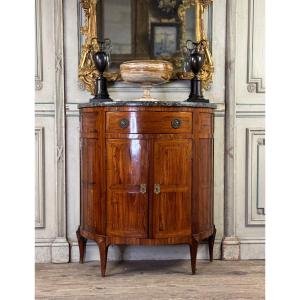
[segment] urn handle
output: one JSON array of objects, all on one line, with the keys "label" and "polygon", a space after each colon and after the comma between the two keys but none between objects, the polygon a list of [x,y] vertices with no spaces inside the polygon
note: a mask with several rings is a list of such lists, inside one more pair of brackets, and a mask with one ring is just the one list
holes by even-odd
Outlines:
[{"label": "urn handle", "polygon": [[160,194],[160,184],[154,184],[154,192],[156,195]]},{"label": "urn handle", "polygon": [[120,127],[124,129],[128,127],[129,125],[129,120],[124,118],[125,119],[121,119],[119,123]]},{"label": "urn handle", "polygon": [[177,129],[181,127],[181,120],[176,118],[177,119],[173,119],[171,123],[172,128]]}]

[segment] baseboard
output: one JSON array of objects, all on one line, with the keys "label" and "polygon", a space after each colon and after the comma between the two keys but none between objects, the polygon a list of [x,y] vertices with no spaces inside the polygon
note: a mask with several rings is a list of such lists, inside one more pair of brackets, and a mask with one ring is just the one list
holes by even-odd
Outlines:
[{"label": "baseboard", "polygon": [[56,239],[52,241],[49,239],[40,239],[35,242],[35,262],[38,263],[65,263],[69,262],[70,258],[70,251],[68,242],[64,239]]},{"label": "baseboard", "polygon": [[35,262],[38,263],[51,263],[52,261],[52,254],[51,247],[52,243],[50,242],[36,242],[35,245]]},{"label": "baseboard", "polygon": [[241,240],[240,241],[240,256],[241,260],[260,259],[265,259],[265,239],[243,239]]},{"label": "baseboard", "polygon": [[[121,260],[161,260],[184,259],[190,259],[189,249],[188,245],[176,245],[172,246],[168,245],[169,246],[155,246],[151,247],[141,246],[110,246],[108,254],[108,260],[112,261]],[[244,260],[255,259],[265,259],[265,239],[240,239],[240,259]],[[52,242],[39,242],[41,241],[35,243],[35,263],[52,263]],[[99,260],[99,252],[98,247],[93,241],[88,241],[87,246],[86,261],[90,261]],[[70,242],[70,262],[79,262],[79,251],[77,242]],[[207,244],[199,244],[197,259],[208,259],[208,249]],[[215,244],[214,255],[214,259],[221,259],[221,240],[216,240]]]}]

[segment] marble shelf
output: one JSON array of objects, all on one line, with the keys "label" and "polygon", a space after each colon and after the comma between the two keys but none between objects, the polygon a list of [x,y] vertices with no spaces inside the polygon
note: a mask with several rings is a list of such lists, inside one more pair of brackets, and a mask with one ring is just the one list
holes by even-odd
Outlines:
[{"label": "marble shelf", "polygon": [[171,106],[178,107],[186,107],[213,108],[213,109],[217,108],[217,105],[213,103],[194,102],[176,101],[116,101],[98,102],[93,102],[77,104],[79,108],[89,107],[116,106],[146,106],[151,107],[160,106],[173,107]]}]

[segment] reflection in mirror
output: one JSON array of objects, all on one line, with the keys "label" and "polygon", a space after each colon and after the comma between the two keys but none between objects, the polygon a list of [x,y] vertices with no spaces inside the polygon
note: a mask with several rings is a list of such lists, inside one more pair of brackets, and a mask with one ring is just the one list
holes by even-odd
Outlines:
[{"label": "reflection in mirror", "polygon": [[195,6],[190,6],[190,7],[186,9],[186,16],[185,18],[186,22],[185,26],[186,32],[186,40],[191,40],[195,41],[196,40],[195,33]]},{"label": "reflection in mirror", "polygon": [[151,55],[153,58],[170,57],[174,56],[178,53],[180,48],[179,41],[179,28],[178,24],[174,23],[168,23],[164,24],[160,23],[151,23],[151,47],[152,45]]},{"label": "reflection in mirror", "polygon": [[[187,1],[179,0],[97,0],[96,12],[97,28],[97,36],[100,41],[108,37],[112,42],[113,47],[112,52],[112,64],[109,69],[110,72],[118,72],[121,63],[128,60],[139,59],[165,59],[175,63],[175,68],[183,70],[183,46],[187,39],[196,40],[195,28],[196,24],[195,19],[195,8],[194,1],[190,0]],[[209,30],[212,19],[206,11],[205,14],[205,24]],[[179,16],[179,9],[184,6],[185,17],[183,21]],[[211,41],[210,36],[208,36],[209,42]],[[81,11],[80,18],[83,19]],[[210,48],[212,43],[209,43]]]},{"label": "reflection in mirror", "polygon": [[[110,38],[113,46],[112,53],[112,65],[109,71],[118,71],[120,65],[123,61],[138,59],[163,59],[177,61],[177,67],[181,67],[181,40],[184,28],[182,23],[178,15],[178,7],[183,4],[182,0],[163,1],[159,0],[98,0],[97,5],[97,31],[98,39]],[[189,14],[189,18],[194,19],[193,10]],[[191,22],[189,30],[196,31]]]},{"label": "reflection in mirror", "polygon": [[[132,17],[131,0],[102,0],[102,16],[103,14],[102,23],[99,32],[103,32],[102,39],[104,35],[104,37],[108,37],[111,39],[113,46],[113,54],[130,54],[132,51],[132,34],[131,29]],[[101,27],[103,28],[101,31]]]}]

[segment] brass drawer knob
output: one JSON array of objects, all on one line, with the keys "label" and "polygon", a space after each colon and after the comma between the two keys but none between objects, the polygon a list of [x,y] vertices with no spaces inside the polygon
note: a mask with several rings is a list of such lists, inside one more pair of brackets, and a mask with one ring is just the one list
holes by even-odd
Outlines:
[{"label": "brass drawer knob", "polygon": [[129,125],[129,120],[127,119],[121,119],[119,123],[120,127],[124,129],[128,127]]},{"label": "brass drawer knob", "polygon": [[171,123],[172,128],[177,129],[181,127],[181,120],[179,119],[173,119]]}]

